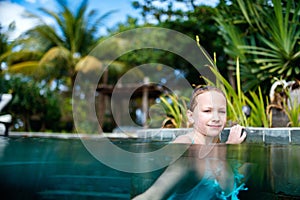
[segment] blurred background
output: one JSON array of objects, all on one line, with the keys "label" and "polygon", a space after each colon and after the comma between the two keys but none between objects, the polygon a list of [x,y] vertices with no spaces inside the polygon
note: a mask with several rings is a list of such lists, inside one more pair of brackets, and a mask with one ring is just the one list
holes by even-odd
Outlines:
[{"label": "blurred background", "polygon": [[[291,91],[299,88],[300,70],[300,47],[299,1],[290,0],[224,0],[216,1],[188,0],[129,0],[115,1],[77,0],[73,1],[61,0],[18,0],[4,1],[0,0],[0,93],[13,93],[13,99],[1,113],[11,113],[13,120],[11,129],[15,131],[29,131],[70,133],[75,132],[72,111],[72,94],[75,77],[79,71],[89,71],[93,65],[87,65],[82,62],[96,46],[100,42],[120,32],[140,27],[164,27],[184,33],[196,41],[196,36],[200,37],[200,44],[214,60],[220,74],[231,86],[232,91],[244,94],[238,105],[233,107],[241,110],[244,105],[260,108],[251,115],[244,118],[245,125],[263,127],[286,126],[299,126],[299,101],[288,101]],[[174,67],[178,76],[184,77],[193,85],[204,83],[190,64],[178,56],[166,52],[141,49],[121,56],[111,65],[99,82],[99,87],[95,96],[98,120],[104,132],[112,132],[116,127],[115,119],[111,115],[109,104],[110,88],[114,86],[122,75],[132,68],[145,63],[160,63]],[[143,109],[142,96],[137,97],[131,102],[130,115],[137,124],[143,126]],[[166,108],[168,103],[174,107],[176,101],[168,95],[166,103],[162,100],[165,91],[152,90],[149,96],[149,104],[162,103]],[[166,111],[152,126],[166,126],[166,119],[170,119],[173,128],[175,116]],[[229,122],[239,122],[233,113],[229,111]],[[117,49],[122,47],[122,43],[117,42],[109,48]],[[104,61],[93,59],[92,64],[99,65]],[[187,102],[176,99],[181,106]],[[229,101],[235,101],[234,97],[230,97]],[[271,89],[276,82],[278,87]],[[157,64],[157,71],[161,67]]]}]

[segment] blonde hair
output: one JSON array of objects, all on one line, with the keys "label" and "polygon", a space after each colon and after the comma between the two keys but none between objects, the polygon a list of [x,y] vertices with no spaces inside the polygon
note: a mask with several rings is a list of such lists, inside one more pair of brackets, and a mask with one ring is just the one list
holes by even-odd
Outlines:
[{"label": "blonde hair", "polygon": [[[191,111],[195,111],[194,110],[197,104],[196,97],[199,95],[209,91],[215,91],[221,93],[224,97],[226,100],[226,97],[223,91],[220,89],[214,86],[200,85],[196,87],[193,92],[192,95],[189,106],[189,110]],[[227,101],[226,102],[227,104]]]}]

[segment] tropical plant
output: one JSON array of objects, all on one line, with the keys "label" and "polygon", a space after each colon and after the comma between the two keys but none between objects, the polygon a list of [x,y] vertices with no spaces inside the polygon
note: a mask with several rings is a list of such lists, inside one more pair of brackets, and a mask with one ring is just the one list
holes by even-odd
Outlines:
[{"label": "tropical plant", "polygon": [[[299,96],[298,98],[297,93],[295,93],[296,95],[292,95],[293,90],[293,87],[286,87],[288,88],[283,88],[284,98],[282,98],[282,107],[279,107],[280,110],[285,113],[289,120],[289,121],[287,124],[287,126],[294,127],[299,127],[300,125],[300,111]],[[295,86],[298,85],[298,88],[294,88],[296,92],[298,89],[299,91],[299,83],[292,81],[290,82],[289,82],[292,86],[295,85]],[[274,106],[275,108],[279,108],[275,105]]]},{"label": "tropical plant", "polygon": [[[214,62],[204,50],[200,44],[199,36],[196,37],[197,44],[199,48],[203,54],[210,63],[210,68],[216,77],[217,80],[215,84],[209,78],[202,76],[202,77],[208,84],[217,86],[222,89],[226,97],[227,101],[228,109],[227,113],[229,125],[231,124],[238,123],[244,126],[248,126],[269,127],[270,124],[268,118],[264,102],[269,100],[263,98],[260,88],[259,89],[259,97],[253,92],[249,91],[251,98],[249,98],[243,91],[241,85],[240,67],[239,62],[239,58],[237,58],[236,63],[236,81],[237,89],[233,88],[233,87],[218,70],[216,66],[216,56],[213,57],[215,58]],[[248,105],[253,113],[252,112],[248,117],[242,108]]]},{"label": "tropical plant", "polygon": [[270,118],[271,123],[274,114],[276,117],[276,113],[284,114],[286,116],[284,120],[281,120],[281,126],[298,126],[299,116],[300,116],[299,111],[299,82],[298,80],[294,81],[288,81],[281,79],[279,79],[275,82],[274,82],[270,90],[270,99],[271,103],[267,106],[267,112]]},{"label": "tropical plant", "polygon": [[[248,127],[248,126],[261,127],[270,127],[270,122],[266,110],[268,103],[267,97],[264,98],[260,88],[258,90],[258,96],[255,92],[249,91],[250,98],[242,91],[241,86],[239,68],[239,63],[237,58],[237,63],[236,72],[237,76],[236,80],[237,84],[237,92],[233,87],[220,73],[217,68],[212,66],[211,70],[215,75],[218,81],[214,83],[209,79],[205,77],[201,77],[206,81],[208,85],[213,85],[221,88],[225,95],[227,100],[228,109],[227,114],[228,122],[228,126],[238,123],[243,126]],[[161,96],[160,98],[166,110],[167,116],[166,114],[164,122],[171,122],[174,128],[184,127],[182,126],[188,127],[186,112],[187,108],[186,103],[189,99],[185,97],[182,99],[176,96],[168,95],[166,96]],[[248,117],[243,110],[243,106],[250,106],[251,113]]]},{"label": "tropical plant", "polygon": [[[54,11],[43,8],[40,9],[44,14],[52,19],[56,23],[52,26],[43,21],[40,17],[30,13],[28,16],[39,20],[39,24],[23,34],[18,40],[19,44],[19,51],[10,52],[0,59],[6,59],[7,68],[5,72],[12,74],[16,74],[21,73],[41,83],[46,83],[54,87],[58,91],[64,90],[63,98],[70,98],[76,76],[78,71],[85,73],[94,70],[94,66],[101,67],[102,63],[95,57],[89,56],[89,52],[97,45],[99,40],[98,31],[103,21],[115,11],[108,12],[99,17],[97,10],[88,10],[88,0],[82,0],[79,5],[75,10],[68,7],[67,1],[61,0],[57,0],[58,7],[58,11]],[[64,119],[72,119],[72,113],[65,111],[64,114],[69,114]],[[67,102],[71,105],[71,100]],[[61,108],[64,109],[70,106]]]},{"label": "tropical plant", "polygon": [[188,122],[186,114],[187,110],[187,106],[188,98],[187,98],[183,96],[179,97],[175,94],[169,94],[161,96],[160,95],[160,99],[164,108],[166,112],[166,115],[162,124],[163,127],[171,127],[175,128],[188,127]]},{"label": "tropical plant", "polygon": [[269,127],[271,127],[272,121],[268,116],[267,109],[268,104],[269,106],[269,102],[267,97],[264,98],[260,87],[258,87],[258,94],[252,91],[249,91],[251,98],[246,98],[246,101],[249,106],[250,106],[251,110],[251,114],[249,118],[249,122],[250,126]]},{"label": "tropical plant", "polygon": [[3,30],[3,28],[0,23],[0,73],[3,71],[6,66],[5,67],[3,63],[6,61],[7,56],[11,54],[12,50],[14,47],[14,42],[10,42],[9,40],[9,36],[11,32],[15,29],[15,23],[11,23],[8,27],[8,29],[7,30]]},{"label": "tropical plant", "polygon": [[[232,124],[238,123],[242,125],[242,126],[269,127],[270,125],[266,111],[265,100],[262,95],[260,88],[259,89],[259,96],[256,93],[249,91],[251,98],[248,97],[241,89],[240,79],[237,78],[237,92],[227,80],[220,74],[216,68],[211,67],[212,72],[216,75],[217,79],[221,82],[220,87],[223,91],[225,93],[228,105],[228,121]],[[247,117],[242,108],[247,105],[251,108],[251,114]],[[214,85],[210,80],[203,77],[209,84]],[[239,69],[237,62],[237,77],[240,76],[238,69]]]},{"label": "tropical plant", "polygon": [[289,80],[296,78],[300,71],[299,65],[300,55],[299,40],[300,42],[300,26],[299,22],[300,18],[299,12],[300,4],[292,0],[283,1],[279,0],[274,0],[270,1],[264,0],[234,0],[229,6],[224,3],[219,5],[217,21],[220,26],[221,33],[228,45],[225,48],[225,52],[232,58],[240,57],[241,67],[241,77],[243,81],[243,88],[245,91],[254,90],[261,84],[265,85],[264,92],[266,92],[271,85],[273,81],[272,77],[280,77]]},{"label": "tropical plant", "polygon": [[19,76],[11,76],[9,80],[6,80],[8,88],[12,91],[13,97],[12,101],[8,107],[8,112],[13,115],[14,123],[18,130],[31,131],[43,131],[46,129],[58,130],[61,128],[58,122],[61,116],[60,101],[59,95],[55,92],[50,90],[50,89],[47,85],[43,85],[27,77],[22,76],[18,75]]},{"label": "tropical plant", "polygon": [[290,107],[286,107],[285,112],[287,115],[289,119],[289,124],[288,122],[287,126],[294,127],[300,127],[300,119],[299,121],[300,113],[299,115],[300,111],[300,104],[295,101],[294,101],[292,106]]},{"label": "tropical plant", "polygon": [[[72,87],[76,74],[76,64],[83,59],[92,61],[90,62],[86,62],[86,68],[89,68],[88,64],[93,65],[96,59],[90,60],[90,57],[86,57],[89,53],[97,44],[98,39],[97,34],[100,26],[103,20],[110,15],[113,11],[108,12],[98,18],[96,9],[88,12],[88,1],[82,0],[77,10],[74,12],[66,5],[66,1],[61,0],[57,0],[59,7],[59,12],[53,11],[43,8],[40,9],[44,14],[53,19],[56,24],[53,26],[49,25],[36,15],[30,14],[29,17],[33,17],[40,20],[40,24],[25,33],[22,42],[22,47],[29,47],[30,52],[39,56],[29,60],[27,56],[21,62],[17,62],[13,59],[17,56],[22,57],[27,50],[24,49],[9,56],[11,60],[9,64],[9,73],[24,73],[27,75],[31,75],[40,80],[44,80],[48,82],[57,81],[57,86],[64,84],[65,86]],[[44,52],[42,56],[40,52]],[[31,48],[36,47],[35,50]]]},{"label": "tropical plant", "polygon": [[[300,68],[299,64],[300,60],[300,50],[299,46],[300,38],[300,27],[299,23],[300,19],[300,4],[297,5],[293,0],[288,0],[284,7],[281,0],[272,0],[273,7],[272,13],[264,12],[258,14],[256,8],[250,3],[248,10],[245,6],[241,6],[241,10],[245,10],[243,13],[250,24],[249,16],[246,11],[248,11],[252,14],[254,18],[259,19],[257,26],[258,28],[260,22],[262,27],[259,31],[258,39],[261,40],[259,46],[247,46],[241,47],[247,50],[247,53],[253,54],[256,58],[254,60],[258,65],[260,71],[268,72],[268,76],[263,77],[268,80],[270,76],[273,77],[279,76],[283,78],[292,80],[294,78],[300,73]],[[243,1],[239,0],[237,1],[241,2]]]}]

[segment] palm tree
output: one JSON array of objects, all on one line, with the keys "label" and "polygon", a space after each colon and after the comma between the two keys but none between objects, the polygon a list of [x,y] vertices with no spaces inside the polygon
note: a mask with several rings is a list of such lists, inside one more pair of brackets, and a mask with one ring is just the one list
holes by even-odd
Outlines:
[{"label": "palm tree", "polygon": [[[63,84],[72,87],[76,74],[76,64],[83,59],[91,59],[87,55],[96,46],[98,38],[97,34],[102,21],[115,11],[110,11],[99,17],[97,17],[97,11],[95,10],[88,11],[88,1],[84,0],[81,2],[77,10],[73,13],[63,0],[57,0],[59,7],[59,11],[55,12],[44,8],[40,9],[43,13],[53,19],[56,24],[53,26],[49,25],[42,21],[42,19],[32,14],[28,15],[31,17],[39,18],[40,24],[28,31],[23,36],[24,40],[21,39],[22,47],[29,47],[30,52],[38,56],[33,59],[25,59],[21,61],[12,60],[9,67],[9,71],[13,73],[24,73],[28,75],[32,75],[40,80],[45,80],[48,82],[57,81],[57,86]],[[23,49],[21,51],[12,53],[10,56],[11,58],[22,57],[27,50]],[[86,62],[89,63],[94,63],[95,59],[92,59],[92,62]],[[34,51],[30,50],[34,47]],[[41,56],[41,51],[44,52]],[[84,66],[88,68],[90,66]]]},{"label": "palm tree", "polygon": [[[62,105],[63,109],[70,109],[70,101],[72,89],[78,70],[87,71],[96,66],[100,66],[101,62],[96,58],[87,54],[97,45],[99,38],[97,35],[100,27],[104,19],[111,15],[115,11],[110,11],[104,14],[99,17],[97,10],[92,10],[88,11],[88,0],[83,0],[73,13],[64,0],[56,0],[59,7],[58,11],[53,11],[43,8],[39,8],[45,15],[53,19],[55,23],[53,26],[46,23],[39,17],[33,14],[29,14],[28,17],[32,17],[39,20],[39,25],[24,33],[18,41],[21,51],[12,52],[6,56],[9,73],[21,73],[30,76],[39,81],[56,86],[57,91],[62,86],[68,90],[62,93],[68,105]],[[64,112],[62,117],[64,121],[72,121],[72,113],[68,110]]]},{"label": "palm tree", "polygon": [[15,24],[14,22],[9,25],[7,30],[5,31],[3,31],[3,28],[1,24],[0,25],[0,73],[5,69],[2,69],[2,62],[3,64],[6,60],[6,59],[11,53],[14,46],[14,42],[10,42],[8,37],[11,31],[13,31],[15,28]]}]

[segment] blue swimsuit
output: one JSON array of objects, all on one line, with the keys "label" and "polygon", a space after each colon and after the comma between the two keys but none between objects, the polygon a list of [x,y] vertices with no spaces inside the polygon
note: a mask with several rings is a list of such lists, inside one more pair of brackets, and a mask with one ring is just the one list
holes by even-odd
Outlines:
[{"label": "blue swimsuit", "polygon": [[226,195],[225,195],[216,179],[213,179],[212,171],[208,170],[207,169],[204,175],[204,176],[199,183],[195,186],[189,191],[185,193],[176,193],[176,192],[169,197],[168,200],[200,200],[205,199],[203,200],[218,199],[225,200],[229,199],[234,200],[238,200],[238,194],[240,190],[247,190],[244,183],[240,184],[241,178],[243,178],[243,175],[239,174],[235,168],[234,170],[234,176],[235,181],[233,190],[230,194]]}]

